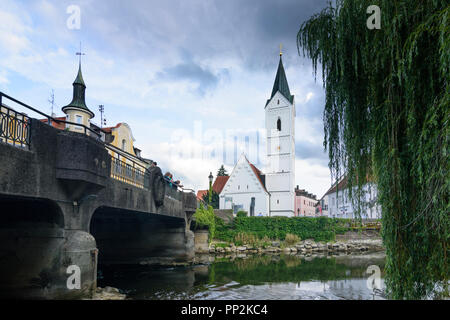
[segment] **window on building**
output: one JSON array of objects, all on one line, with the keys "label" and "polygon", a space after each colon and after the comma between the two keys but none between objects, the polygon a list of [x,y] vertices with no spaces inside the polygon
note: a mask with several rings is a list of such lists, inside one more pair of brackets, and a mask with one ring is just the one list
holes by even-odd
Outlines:
[{"label": "window on building", "polygon": [[240,185],[238,185],[238,190],[240,190]]},{"label": "window on building", "polygon": [[282,119],[278,118],[277,123],[277,130],[280,131],[281,131],[281,120]]},{"label": "window on building", "polygon": [[76,123],[81,124],[82,124],[82,116],[78,115],[76,115]]},{"label": "window on building", "polygon": [[280,104],[280,100],[278,98],[277,102],[278,106]]},{"label": "window on building", "polygon": [[277,204],[279,204],[279,200],[277,200]]},{"label": "window on building", "polygon": [[247,191],[249,187],[247,184]]},{"label": "window on building", "polygon": [[126,148],[126,141],[124,138],[122,141],[122,150],[124,150],[125,152]]}]

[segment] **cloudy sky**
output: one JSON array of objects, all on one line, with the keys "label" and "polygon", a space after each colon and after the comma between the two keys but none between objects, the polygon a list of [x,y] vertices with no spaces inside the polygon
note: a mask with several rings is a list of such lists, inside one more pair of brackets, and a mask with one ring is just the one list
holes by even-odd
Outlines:
[{"label": "cloudy sky", "polygon": [[[320,77],[315,81],[310,61],[298,55],[296,44],[296,34],[301,23],[326,5],[327,0],[174,0],[164,1],[72,0],[68,1],[32,0],[2,0],[0,11],[0,90],[47,113],[52,112],[48,100],[53,88],[55,95],[55,113],[62,116],[61,107],[71,102],[72,86],[78,67],[77,51],[81,40],[84,55],[82,59],[83,76],[87,86],[87,104],[96,115],[92,121],[100,125],[98,104],[105,105],[108,127],[123,121],[131,126],[137,147],[141,148],[143,156],[157,161],[164,171],[170,171],[187,186],[196,189],[207,188],[209,171],[215,173],[222,163],[231,172],[235,159],[243,152],[248,153],[251,160],[264,172],[265,159],[264,106],[271,93],[279,58],[279,43],[283,44],[283,60],[291,92],[296,96],[296,185],[320,196],[328,189],[330,182],[327,156],[323,149],[323,124],[322,119],[324,96]],[[73,19],[71,5],[80,7],[80,29]]]}]

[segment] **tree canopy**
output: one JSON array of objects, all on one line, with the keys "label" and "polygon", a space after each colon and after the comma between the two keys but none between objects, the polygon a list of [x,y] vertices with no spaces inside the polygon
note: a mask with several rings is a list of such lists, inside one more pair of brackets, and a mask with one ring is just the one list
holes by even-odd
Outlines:
[{"label": "tree canopy", "polygon": [[[324,146],[328,151],[332,176],[347,174],[350,194],[356,205],[361,206],[364,185],[369,179],[377,184],[378,200],[382,210],[382,234],[387,256],[385,277],[388,293],[391,298],[410,299],[448,295],[449,205],[449,192],[450,188],[448,143],[450,138],[449,126],[450,108],[449,68],[450,64],[450,9],[448,1],[432,0],[336,0],[335,5],[329,4],[325,9],[302,24],[297,35],[298,52],[311,59],[315,74],[320,67],[325,92],[324,125]],[[370,15],[365,12],[371,4],[381,8],[381,29],[368,29],[366,22]]]},{"label": "tree canopy", "polygon": [[225,168],[224,169],[224,165],[221,165],[221,166],[218,171],[217,176],[228,176],[228,174]]},{"label": "tree canopy", "polygon": [[204,202],[210,205],[214,209],[219,209],[219,196],[213,189],[211,192],[211,203],[209,203],[209,192],[205,193],[202,198]]}]

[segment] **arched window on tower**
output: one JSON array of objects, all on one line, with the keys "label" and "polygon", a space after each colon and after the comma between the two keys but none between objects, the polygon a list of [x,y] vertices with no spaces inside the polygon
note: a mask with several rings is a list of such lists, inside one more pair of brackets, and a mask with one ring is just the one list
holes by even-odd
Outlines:
[{"label": "arched window on tower", "polygon": [[122,150],[126,151],[126,141],[124,138],[122,141]]},{"label": "arched window on tower", "polygon": [[278,118],[277,123],[277,130],[280,131],[281,131],[281,120],[282,119]]}]

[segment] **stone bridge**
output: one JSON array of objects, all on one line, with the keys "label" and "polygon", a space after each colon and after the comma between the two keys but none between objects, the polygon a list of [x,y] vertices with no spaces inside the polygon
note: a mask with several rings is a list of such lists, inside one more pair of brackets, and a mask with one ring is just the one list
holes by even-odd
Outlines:
[{"label": "stone bridge", "polygon": [[[144,186],[138,186],[120,181],[111,177],[112,160],[103,142],[85,134],[59,130],[31,117],[21,125],[13,125],[11,118],[1,114],[0,127],[3,137],[0,144],[0,297],[41,298],[77,298],[90,296],[96,287],[97,263],[106,264],[141,264],[166,263],[173,264],[190,262],[194,255],[194,244],[193,233],[189,230],[191,218],[197,207],[195,193],[176,190],[165,182],[159,168],[146,171]],[[12,137],[5,133],[10,125],[18,127],[27,125],[26,146],[16,147]],[[80,288],[73,288],[78,270],[80,271]]]}]

